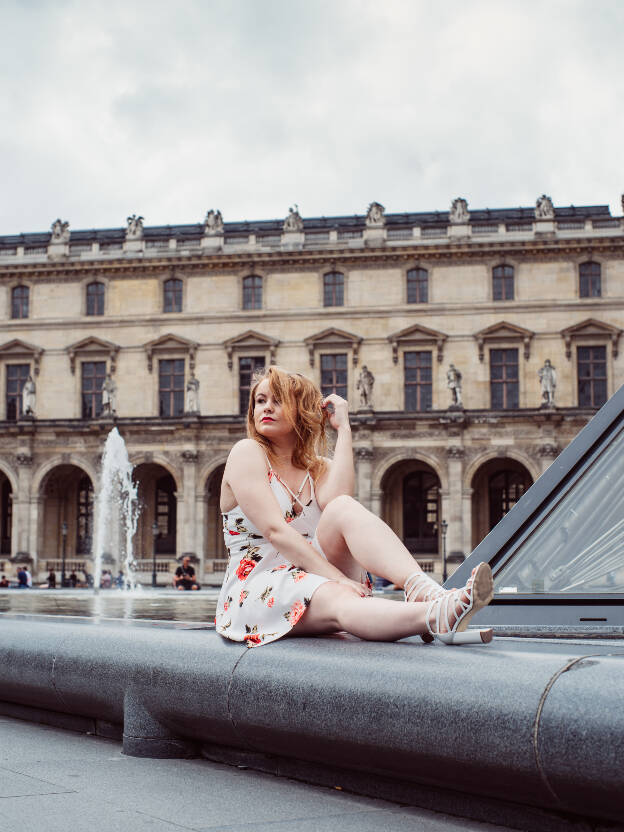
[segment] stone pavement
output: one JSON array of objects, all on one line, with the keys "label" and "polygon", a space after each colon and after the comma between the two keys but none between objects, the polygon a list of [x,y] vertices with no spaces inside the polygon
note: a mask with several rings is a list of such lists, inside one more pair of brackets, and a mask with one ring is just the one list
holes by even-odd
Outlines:
[{"label": "stone pavement", "polygon": [[202,760],[155,760],[122,756],[120,743],[0,716],[0,832],[178,832],[185,830],[220,832],[353,832],[503,832],[503,827],[461,819],[421,809],[399,805]]}]

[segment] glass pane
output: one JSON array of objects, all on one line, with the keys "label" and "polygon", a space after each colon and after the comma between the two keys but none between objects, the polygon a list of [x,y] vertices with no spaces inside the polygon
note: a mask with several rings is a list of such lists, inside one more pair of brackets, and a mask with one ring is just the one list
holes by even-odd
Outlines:
[{"label": "glass pane", "polygon": [[550,512],[536,527],[530,536],[522,543],[509,562],[495,574],[495,590],[500,593],[531,593],[540,592],[562,594],[570,593],[599,594],[624,592],[624,467],[620,464],[624,451],[624,428],[620,428],[615,436],[584,474],[562,494]]}]

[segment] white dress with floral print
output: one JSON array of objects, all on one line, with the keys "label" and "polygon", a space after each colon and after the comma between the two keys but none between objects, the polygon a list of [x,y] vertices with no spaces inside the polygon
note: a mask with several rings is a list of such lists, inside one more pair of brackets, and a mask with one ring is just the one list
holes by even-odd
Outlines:
[{"label": "white dress with floral print", "polygon": [[[229,561],[224,581],[218,600],[215,622],[217,633],[229,639],[246,643],[248,647],[269,643],[287,634],[304,613],[315,590],[329,579],[307,572],[295,566],[279,553],[246,516],[238,505],[223,515],[223,529]],[[300,489],[300,495],[309,479],[312,499],[305,506],[269,466],[268,474],[270,485],[287,521],[299,532],[324,556],[315,534],[321,511],[315,496],[313,480],[307,472]],[[302,509],[296,516],[292,508],[296,503]]]}]

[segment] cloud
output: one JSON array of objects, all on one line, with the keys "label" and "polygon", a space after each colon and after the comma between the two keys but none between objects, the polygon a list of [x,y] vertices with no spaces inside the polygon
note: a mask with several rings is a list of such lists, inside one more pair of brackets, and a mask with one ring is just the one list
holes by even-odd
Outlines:
[{"label": "cloud", "polygon": [[284,216],[294,200],[306,216],[362,212],[371,199],[381,200],[389,211],[446,209],[455,195],[465,195],[472,207],[529,205],[545,190],[557,204],[611,202],[616,209],[624,182],[618,180],[624,120],[618,103],[624,92],[619,57],[624,8],[615,0],[590,5],[579,0],[528,1],[482,0],[436,4],[414,0],[356,0],[296,2],[243,0],[227,3],[181,0],[177,3],[111,0],[107,4],[69,0],[2,4],[3,48],[0,58],[0,118],[5,126],[0,141],[6,177],[0,212],[1,233],[46,229],[59,213],[76,228],[121,225],[129,212],[138,211],[152,224],[200,221],[208,207],[220,207],[226,220]]}]

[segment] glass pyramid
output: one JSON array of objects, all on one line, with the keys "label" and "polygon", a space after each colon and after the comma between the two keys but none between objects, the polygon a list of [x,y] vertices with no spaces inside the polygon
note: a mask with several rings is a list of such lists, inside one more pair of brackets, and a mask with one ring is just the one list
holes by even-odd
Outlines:
[{"label": "glass pyramid", "polygon": [[[623,386],[604,406],[449,579],[446,586],[461,586],[479,561],[489,561],[494,575],[495,597],[491,607],[479,614],[479,622],[488,619],[504,623],[505,618],[521,623],[518,605],[524,605],[527,620],[549,622],[607,622],[611,625],[624,625],[624,390]],[[559,608],[554,618],[538,611],[539,606]],[[564,605],[582,608],[580,618],[578,611],[567,616],[561,612]],[[597,614],[596,606],[605,607]]]}]

